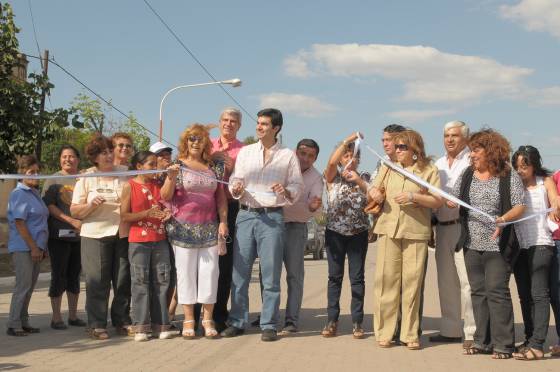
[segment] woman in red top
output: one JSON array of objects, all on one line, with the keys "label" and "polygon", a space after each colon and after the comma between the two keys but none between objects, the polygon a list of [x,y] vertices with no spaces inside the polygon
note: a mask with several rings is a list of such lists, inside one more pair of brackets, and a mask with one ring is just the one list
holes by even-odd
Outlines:
[{"label": "woman in red top", "polygon": [[[132,316],[135,333],[135,341],[146,341],[150,332],[161,339],[166,339],[173,336],[173,332],[169,331],[170,324],[167,308],[167,293],[170,281],[170,264],[169,249],[164,226],[164,222],[169,216],[168,211],[163,209],[160,203],[160,188],[157,181],[157,174],[138,175],[123,186],[121,202],[121,220],[131,224],[129,235],[129,257],[131,272],[132,308],[133,312]],[[140,151],[131,160],[131,170],[155,170],[157,163],[156,155],[148,151]]]}]

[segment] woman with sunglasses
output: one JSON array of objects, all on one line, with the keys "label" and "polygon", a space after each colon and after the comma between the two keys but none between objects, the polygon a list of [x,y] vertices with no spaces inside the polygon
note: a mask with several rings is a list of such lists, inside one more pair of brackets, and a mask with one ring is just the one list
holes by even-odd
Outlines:
[{"label": "woman with sunglasses", "polygon": [[167,177],[161,190],[161,198],[169,202],[172,217],[166,224],[168,239],[174,250],[177,275],[177,285],[178,303],[182,305],[185,316],[182,335],[186,339],[194,339],[195,333],[194,305],[201,302],[204,312],[202,324],[206,338],[218,338],[213,319],[213,308],[216,301],[219,271],[218,256],[225,254],[225,240],[228,235],[227,218],[227,199],[222,184],[216,182],[222,179],[224,172],[224,164],[211,161],[211,152],[212,146],[207,127],[200,124],[192,124],[180,135],[178,162],[169,168]]},{"label": "woman with sunglasses", "polygon": [[[559,222],[560,213],[558,209],[549,215],[541,214],[534,218],[514,224],[521,250],[514,267],[514,274],[520,299],[525,331],[525,341],[513,356],[520,360],[536,360],[544,357],[544,343],[546,339],[549,324],[550,306],[549,276],[554,252],[554,243],[547,219],[549,218],[555,222]],[[545,210],[552,206],[557,207],[558,196],[556,188],[548,170],[543,167],[541,157],[538,150],[532,146],[522,146],[513,154],[511,162],[523,182],[525,189],[525,199],[526,208],[523,216],[528,216]]]},{"label": "woman with sunglasses", "polygon": [[[377,221],[374,231],[378,236],[378,245],[374,291],[376,299],[374,309],[374,325],[376,338],[380,347],[390,347],[397,325],[399,304],[402,310],[400,340],[411,350],[420,349],[420,342],[418,333],[421,290],[424,275],[431,229],[431,210],[438,208],[443,204],[441,197],[432,194],[411,180],[383,165],[377,175],[370,190],[370,196],[379,202],[384,202],[382,212]],[[440,186],[439,171],[425,153],[423,140],[419,133],[412,130],[406,130],[394,134],[393,138],[396,160],[400,166],[436,187]],[[380,190],[385,189],[385,198]]]},{"label": "woman with sunglasses", "polygon": [[[128,180],[124,177],[102,176],[104,177],[87,177],[79,178],[75,185],[70,210],[72,217],[82,220],[80,233],[81,245],[82,269],[86,278],[86,308],[89,331],[92,338],[100,340],[108,339],[107,324],[107,317],[111,284],[113,283],[114,296],[111,306],[112,325],[116,328],[118,335],[126,332],[126,326],[131,324],[129,313],[130,283],[130,272],[123,274],[123,262],[128,263],[128,244],[123,235],[128,236],[127,226],[121,223],[120,206],[123,186]],[[88,159],[94,166],[86,171],[87,173],[127,171],[127,167],[114,164],[113,144],[107,137],[97,134],[84,147]],[[122,294],[119,290],[119,278],[128,275],[128,296]]]}]

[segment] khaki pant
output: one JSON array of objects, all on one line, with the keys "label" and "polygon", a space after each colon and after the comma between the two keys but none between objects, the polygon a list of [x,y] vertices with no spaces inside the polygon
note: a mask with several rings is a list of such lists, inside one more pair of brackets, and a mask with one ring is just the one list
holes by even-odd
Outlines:
[{"label": "khaki pant", "polygon": [[422,240],[392,239],[380,234],[377,246],[377,254],[374,293],[375,297],[374,314],[374,324],[375,334],[378,341],[391,341],[395,331],[397,323],[399,304],[402,308],[402,315],[400,340],[406,343],[418,341],[419,313],[422,280],[424,276],[424,267],[427,256],[427,241]]}]

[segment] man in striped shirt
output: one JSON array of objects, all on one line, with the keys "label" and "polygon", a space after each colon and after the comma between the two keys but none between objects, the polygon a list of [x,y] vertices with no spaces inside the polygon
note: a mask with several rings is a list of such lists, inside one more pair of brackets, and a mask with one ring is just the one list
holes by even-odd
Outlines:
[{"label": "man in striped shirt", "polygon": [[283,125],[282,113],[276,109],[263,109],[257,115],[256,136],[259,142],[243,147],[239,152],[230,181],[229,189],[233,197],[240,201],[240,209],[236,223],[236,234],[234,243],[231,308],[228,320],[229,327],[221,333],[225,337],[232,337],[242,334],[248,321],[249,302],[248,291],[254,260],[258,256],[260,261],[263,289],[262,294],[263,302],[260,321],[263,341],[273,341],[277,339],[276,329],[279,316],[280,294],[280,279],[282,267],[284,243],[284,227],[283,206],[293,204],[302,193],[304,186],[298,159],[292,150],[282,147],[276,138]]}]

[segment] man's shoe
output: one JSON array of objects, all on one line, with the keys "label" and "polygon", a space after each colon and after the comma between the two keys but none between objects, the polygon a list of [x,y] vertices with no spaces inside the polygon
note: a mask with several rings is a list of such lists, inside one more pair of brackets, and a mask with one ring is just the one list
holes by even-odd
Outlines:
[{"label": "man's shoe", "polygon": [[220,333],[226,329],[227,327],[227,325],[225,323],[221,322],[215,322],[215,327],[218,333]]},{"label": "man's shoe", "polygon": [[22,329],[27,333],[40,333],[40,329],[38,328],[33,327],[29,326],[22,326]]},{"label": "man's shoe", "polygon": [[77,318],[75,319],[68,319],[68,324],[72,326],[80,327],[84,327],[87,325],[86,322],[81,319]]},{"label": "man's shoe", "polygon": [[429,341],[433,343],[461,343],[463,338],[459,337],[449,337],[440,334],[433,336],[429,337]]},{"label": "man's shoe", "polygon": [[282,328],[282,333],[293,334],[297,332],[298,332],[298,330],[296,326],[292,323],[285,323],[285,325],[283,329]]},{"label": "man's shoe", "polygon": [[230,326],[223,331],[222,331],[220,335],[225,338],[229,338],[238,336],[244,334],[244,329],[238,328],[234,326]]},{"label": "man's shoe", "polygon": [[261,336],[261,340],[265,342],[269,342],[278,340],[278,338],[277,331],[273,329],[265,329],[264,331],[263,329]]}]

